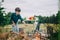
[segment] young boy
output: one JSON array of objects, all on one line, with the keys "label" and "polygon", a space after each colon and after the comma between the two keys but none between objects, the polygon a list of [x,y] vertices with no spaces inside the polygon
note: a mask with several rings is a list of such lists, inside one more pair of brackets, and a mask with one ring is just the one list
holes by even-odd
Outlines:
[{"label": "young boy", "polygon": [[39,19],[35,16],[34,15],[35,22],[34,23],[36,28],[35,31],[39,31],[40,27],[40,22],[38,22]]},{"label": "young boy", "polygon": [[22,18],[20,14],[21,10],[18,6],[16,9],[15,7],[15,13],[12,13],[11,17],[12,27],[12,32],[17,33],[19,33],[19,29],[17,23],[18,25],[18,19],[20,19],[22,23],[23,21],[24,25],[25,23]]}]

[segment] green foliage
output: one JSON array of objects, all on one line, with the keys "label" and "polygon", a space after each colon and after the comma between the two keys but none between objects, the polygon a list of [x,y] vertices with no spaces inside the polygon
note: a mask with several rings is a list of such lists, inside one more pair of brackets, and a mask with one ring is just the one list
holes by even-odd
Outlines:
[{"label": "green foliage", "polygon": [[6,21],[6,25],[10,24],[10,22],[11,12],[7,12],[9,13],[5,15]]},{"label": "green foliage", "polygon": [[4,12],[3,9],[5,8],[1,7],[0,8],[0,26],[4,26],[6,21],[4,14],[3,16]]},{"label": "green foliage", "polygon": [[60,25],[60,11],[58,11],[57,16],[57,21]]},{"label": "green foliage", "polygon": [[60,23],[58,26],[58,40],[60,40]]},{"label": "green foliage", "polygon": [[54,14],[50,17],[50,21],[49,19],[50,23],[57,24],[56,20],[57,20],[55,15]]},{"label": "green foliage", "polygon": [[44,17],[46,16],[43,17],[39,15],[40,16],[35,16],[38,18],[38,22],[43,23],[49,23],[56,24],[56,17],[57,16],[53,15],[49,17]]},{"label": "green foliage", "polygon": [[22,20],[26,20],[26,16],[25,18]]},{"label": "green foliage", "polygon": [[56,17],[57,17],[58,29],[59,27],[58,32],[58,40],[60,40],[60,12],[59,10]]},{"label": "green foliage", "polygon": [[2,7],[0,7],[0,26],[4,27],[4,26],[9,24],[10,20],[11,13],[10,11],[7,15],[5,12],[4,10],[3,12],[4,8]]}]

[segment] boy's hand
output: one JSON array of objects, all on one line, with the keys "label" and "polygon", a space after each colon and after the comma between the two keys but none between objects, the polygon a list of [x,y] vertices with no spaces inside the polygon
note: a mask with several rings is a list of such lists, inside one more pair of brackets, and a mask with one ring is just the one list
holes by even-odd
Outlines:
[{"label": "boy's hand", "polygon": [[24,21],[23,22],[25,26],[28,26]]},{"label": "boy's hand", "polygon": [[15,21],[12,21],[12,25],[14,26],[17,25],[13,22]]},{"label": "boy's hand", "polygon": [[15,26],[14,22],[12,25]]}]

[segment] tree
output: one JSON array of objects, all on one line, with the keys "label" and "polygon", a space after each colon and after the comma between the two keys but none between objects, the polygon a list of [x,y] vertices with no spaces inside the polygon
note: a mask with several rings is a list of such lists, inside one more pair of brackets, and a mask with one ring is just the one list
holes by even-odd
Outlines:
[{"label": "tree", "polygon": [[54,15],[50,16],[50,23],[56,24],[56,20],[57,20],[55,15],[53,14]]},{"label": "tree", "polygon": [[0,26],[4,26],[6,24],[6,20],[4,14],[3,16],[4,12],[3,9],[5,8],[1,7],[0,8]]},{"label": "tree", "polygon": [[56,18],[57,16],[57,23],[59,24],[58,27],[59,28],[58,31],[58,40],[60,40],[60,11],[58,11]]},{"label": "tree", "polygon": [[5,16],[6,21],[6,25],[10,24],[11,14],[11,12],[8,12]]},{"label": "tree", "polygon": [[56,18],[57,16],[57,21],[60,25],[60,11],[58,11]]}]

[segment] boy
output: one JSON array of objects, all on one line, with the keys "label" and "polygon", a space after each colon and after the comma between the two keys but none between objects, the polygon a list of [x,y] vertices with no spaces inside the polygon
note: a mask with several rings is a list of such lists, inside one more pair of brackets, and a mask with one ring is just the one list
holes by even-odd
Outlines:
[{"label": "boy", "polygon": [[11,17],[12,27],[12,32],[17,33],[19,33],[19,29],[17,25],[18,23],[18,19],[20,19],[22,23],[23,21],[24,25],[25,23],[22,18],[20,14],[21,10],[18,6],[16,9],[15,7],[15,13],[12,13]]},{"label": "boy", "polygon": [[35,22],[34,23],[36,28],[35,31],[39,31],[40,27],[40,22],[38,21],[39,19],[35,16],[34,15]]}]

